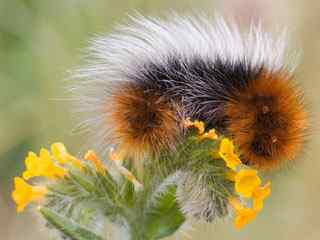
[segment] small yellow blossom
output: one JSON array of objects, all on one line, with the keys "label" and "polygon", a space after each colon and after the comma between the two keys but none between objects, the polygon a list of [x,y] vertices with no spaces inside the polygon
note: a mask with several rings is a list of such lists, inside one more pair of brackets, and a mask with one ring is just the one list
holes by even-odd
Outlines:
[{"label": "small yellow blossom", "polygon": [[230,205],[234,208],[236,215],[234,222],[235,228],[239,230],[256,218],[257,213],[258,212],[253,209],[242,206],[238,199],[234,198],[230,198],[229,201]]},{"label": "small yellow blossom", "polygon": [[254,209],[248,208],[243,208],[238,214],[235,219],[234,224],[236,229],[240,229],[244,227],[246,225],[252,221],[256,219],[257,213]]},{"label": "small yellow blossom", "polygon": [[64,164],[68,162],[70,158],[70,154],[68,153],[66,148],[63,143],[58,142],[51,145],[51,151],[54,157],[62,164]]},{"label": "small yellow blossom", "polygon": [[190,118],[187,118],[185,121],[185,125],[188,129],[190,127],[194,127],[198,130],[198,134],[204,134],[205,128],[204,122],[198,120],[192,121],[191,122]]},{"label": "small yellow blossom", "polygon": [[40,186],[32,186],[25,182],[22,178],[18,177],[14,178],[15,189],[12,193],[12,198],[15,202],[17,206],[17,212],[22,212],[27,205],[32,202],[41,200],[47,192],[47,188]]},{"label": "small yellow blossom", "polygon": [[198,129],[198,133],[201,134],[203,134],[205,130],[204,123],[201,121],[196,120],[195,122],[194,120],[194,127]]},{"label": "small yellow blossom", "polygon": [[263,206],[263,203],[264,199],[268,197],[271,193],[271,188],[270,190],[271,182],[267,182],[263,187],[259,187],[255,189],[252,195],[253,199],[253,208],[257,211],[258,211],[262,210]]},{"label": "small yellow blossom", "polygon": [[95,166],[96,170],[100,173],[104,173],[105,169],[105,168],[101,160],[99,159],[98,158],[94,151],[90,150],[85,154],[84,158],[89,161]]},{"label": "small yellow blossom", "polygon": [[215,129],[212,129],[208,131],[209,132],[204,133],[201,135],[199,137],[200,140],[205,139],[216,140],[218,139],[218,135],[216,133]]},{"label": "small yellow blossom", "polygon": [[244,197],[248,198],[252,197],[254,191],[260,186],[261,182],[260,178],[257,175],[257,171],[252,169],[242,169],[236,174],[235,179],[235,190]]},{"label": "small yellow blossom", "polygon": [[224,138],[224,140],[223,138],[220,144],[219,151],[220,158],[221,157],[226,163],[227,167],[231,168],[231,169],[235,170],[238,165],[241,164],[241,160],[239,158],[234,152],[234,146],[232,142],[228,138]]},{"label": "small yellow blossom", "polygon": [[41,149],[40,152],[40,156],[38,157],[35,153],[31,152],[30,151],[25,161],[26,169],[23,174],[23,178],[27,180],[33,177],[41,176],[46,177],[50,179],[60,178],[64,177],[66,173],[65,169],[62,168],[54,164],[50,155],[49,151],[45,149]]},{"label": "small yellow blossom", "polygon": [[64,164],[69,163],[81,170],[83,169],[83,167],[81,161],[70,154],[68,152],[66,148],[63,143],[58,142],[51,145],[51,151],[53,155],[60,163],[60,164]]}]

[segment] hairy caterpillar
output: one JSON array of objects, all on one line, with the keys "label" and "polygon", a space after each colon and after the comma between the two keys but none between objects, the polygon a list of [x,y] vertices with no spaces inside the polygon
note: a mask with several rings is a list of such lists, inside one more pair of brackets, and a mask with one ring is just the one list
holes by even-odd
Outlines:
[{"label": "hairy caterpillar", "polygon": [[205,17],[185,17],[173,15],[164,20],[139,16],[132,19],[132,24],[120,27],[116,33],[93,40],[89,50],[89,65],[74,72],[75,78],[84,80],[73,89],[77,105],[87,116],[82,123],[94,137],[94,141],[104,150],[109,143],[119,144],[126,154],[132,157],[140,158],[147,154],[155,154],[164,148],[173,148],[183,131],[181,120],[185,117],[204,121],[209,128],[215,128],[221,133],[232,137],[238,146],[243,161],[260,169],[272,169],[279,166],[283,161],[293,159],[303,144],[307,127],[307,116],[299,89],[293,83],[293,67],[286,63],[288,55],[285,33],[274,40],[269,33],[263,32],[260,26],[252,26],[248,32],[241,33],[237,26],[225,22],[222,18],[212,19]]}]

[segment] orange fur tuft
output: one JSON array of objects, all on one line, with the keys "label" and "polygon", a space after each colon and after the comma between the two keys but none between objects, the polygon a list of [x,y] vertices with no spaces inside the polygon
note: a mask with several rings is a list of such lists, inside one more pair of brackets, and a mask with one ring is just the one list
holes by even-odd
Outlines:
[{"label": "orange fur tuft", "polygon": [[126,152],[126,154],[135,159],[143,158],[144,155],[149,153],[154,154],[159,153],[160,150],[167,149],[174,147],[181,130],[181,120],[178,119],[179,117],[177,106],[163,96],[152,90],[147,90],[137,87],[132,84],[127,84],[120,88],[118,93],[114,95],[113,99],[108,108],[112,110],[110,120],[112,121],[114,136],[118,141],[122,150]]},{"label": "orange fur tuft", "polygon": [[239,91],[225,107],[225,113],[228,119],[227,130],[232,136],[240,151],[244,162],[259,169],[266,170],[270,170],[278,167],[286,160],[292,160],[298,152],[303,144],[307,128],[307,116],[301,98],[300,92],[293,86],[290,78],[284,73],[279,73],[270,74],[262,73],[259,78],[254,81],[250,82],[248,87]]}]

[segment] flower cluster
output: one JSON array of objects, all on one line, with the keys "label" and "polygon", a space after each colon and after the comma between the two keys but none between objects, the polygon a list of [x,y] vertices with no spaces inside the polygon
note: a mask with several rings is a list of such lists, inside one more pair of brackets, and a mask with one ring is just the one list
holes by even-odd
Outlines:
[{"label": "flower cluster", "polygon": [[[187,119],[184,123],[187,128],[191,128],[186,137],[174,151],[157,156],[151,156],[151,161],[145,160],[142,173],[131,163],[127,161],[124,149],[110,149],[108,157],[110,161],[107,166],[99,158],[94,151],[90,150],[80,159],[70,154],[62,143],[55,143],[51,145],[50,150],[42,148],[39,153],[29,152],[25,160],[25,169],[21,177],[14,177],[15,189],[11,195],[17,206],[17,212],[23,211],[28,204],[35,202],[41,205],[40,211],[43,217],[56,228],[73,239],[104,239],[101,235],[97,236],[83,220],[95,222],[97,216],[101,214],[111,221],[121,216],[129,223],[131,231],[135,231],[141,227],[136,221],[137,215],[146,227],[143,232],[132,232],[138,236],[133,239],[139,239],[146,234],[151,239],[158,239],[172,234],[181,226],[188,216],[194,216],[211,221],[217,217],[227,216],[229,208],[234,210],[235,216],[234,225],[238,230],[254,219],[263,208],[264,201],[270,194],[270,182],[263,185],[257,171],[244,165],[241,161],[231,140],[225,137],[218,135],[214,129],[207,130],[203,122]],[[35,179],[41,179],[43,184],[31,185],[29,181]],[[141,173],[138,180],[133,173]],[[175,176],[182,176],[179,180],[173,180]],[[165,220],[159,226],[159,218]],[[71,209],[66,212],[60,209]],[[153,226],[157,226],[156,232]],[[187,159],[191,160],[186,164]],[[165,228],[167,232],[163,234]]]},{"label": "flower cluster", "polygon": [[[189,128],[195,128],[198,134],[198,138],[201,140],[207,138],[219,142],[218,150],[213,150],[212,155],[214,160],[222,159],[230,171],[226,172],[226,178],[234,182],[234,187],[235,193],[239,196],[230,196],[229,202],[236,214],[234,224],[237,229],[240,229],[248,223],[256,218],[257,213],[263,209],[263,201],[270,195],[271,191],[270,187],[272,183],[268,182],[265,185],[261,186],[261,181],[256,170],[249,168],[242,163],[239,157],[235,152],[235,148],[232,141],[225,137],[219,137],[213,128],[205,133],[205,126],[203,122],[197,120],[192,122],[189,118],[185,122],[185,126]],[[243,200],[251,200],[251,207],[248,207],[240,202]]]},{"label": "flower cluster", "polygon": [[[50,192],[46,186],[33,186],[26,182],[26,181],[36,177],[43,177],[50,181],[58,181],[59,179],[63,179],[68,176],[69,170],[73,168],[83,172],[84,167],[87,163],[93,166],[99,174],[104,174],[107,170],[103,163],[91,149],[85,154],[84,158],[87,162],[81,160],[68,153],[66,148],[63,143],[55,143],[51,145],[51,151],[43,148],[40,151],[39,155],[33,152],[29,152],[29,153],[25,160],[25,166],[26,168],[21,177],[15,177],[14,180],[15,189],[12,193],[12,198],[17,206],[17,212],[22,212],[27,205],[32,202],[38,202],[44,199],[46,194]],[[128,170],[119,163],[117,165],[121,173],[136,185],[141,186],[141,185],[129,170]]]},{"label": "flower cluster", "polygon": [[67,164],[71,164],[78,167],[81,166],[80,161],[69,154],[66,149],[62,143],[56,143],[51,145],[51,153],[46,149],[42,148],[40,151],[39,156],[33,152],[29,152],[29,153],[25,160],[25,164],[26,168],[21,177],[15,177],[14,181],[15,189],[12,194],[12,197],[15,202],[17,206],[17,212],[22,212],[29,203],[42,200],[48,191],[45,186],[32,186],[25,181],[35,177],[44,177],[50,180],[55,180],[60,178],[64,178],[67,172],[63,165]]}]

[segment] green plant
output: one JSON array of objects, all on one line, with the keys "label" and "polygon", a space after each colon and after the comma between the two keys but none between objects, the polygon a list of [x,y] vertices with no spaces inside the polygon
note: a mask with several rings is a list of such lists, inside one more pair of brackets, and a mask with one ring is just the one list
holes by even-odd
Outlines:
[{"label": "green plant", "polygon": [[[137,168],[130,159],[124,159],[114,150],[110,150],[109,158],[106,162],[101,161],[93,151],[88,151],[83,160],[79,160],[68,153],[62,143],[53,144],[51,148],[51,154],[46,150],[42,149],[39,157],[31,152],[26,159],[26,170],[22,176],[26,179],[37,177],[45,177],[50,180],[43,186],[31,186],[20,178],[15,178],[16,188],[13,194],[13,198],[16,202],[20,212],[29,202],[38,200],[42,197],[42,201],[39,208],[42,215],[46,220],[49,229],[57,229],[62,239],[66,237],[75,240],[99,240],[107,239],[108,226],[116,229],[123,238],[135,240],[151,240],[160,239],[174,234],[191,216],[208,221],[227,216],[231,205],[235,209],[237,214],[235,225],[239,228],[254,218],[261,207],[264,199],[270,192],[269,185],[261,187],[261,182],[255,171],[242,165],[240,160],[234,151],[232,142],[226,138],[217,136],[213,129],[205,134],[198,125],[191,122],[191,128],[184,137],[177,145],[174,151],[164,151],[143,161],[143,170],[139,172]],[[243,207],[236,199],[242,195],[253,200],[252,208]]]}]

